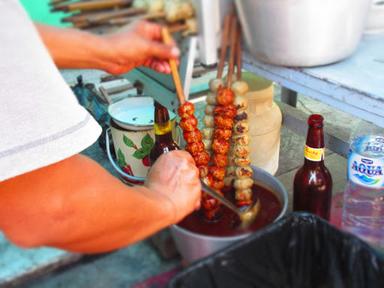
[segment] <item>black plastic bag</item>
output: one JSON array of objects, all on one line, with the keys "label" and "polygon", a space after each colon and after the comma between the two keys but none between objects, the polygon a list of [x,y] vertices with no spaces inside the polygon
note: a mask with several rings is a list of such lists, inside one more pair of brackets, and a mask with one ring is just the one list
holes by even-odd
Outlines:
[{"label": "black plastic bag", "polygon": [[337,287],[355,288],[359,287],[376,288],[384,288],[384,257],[368,245],[353,235],[342,232],[321,219],[311,214],[303,213],[293,213],[288,216],[240,242],[194,264],[177,275],[170,283],[171,288],[182,288],[196,287],[211,288],[215,287],[226,288],[271,287],[314,288]]}]

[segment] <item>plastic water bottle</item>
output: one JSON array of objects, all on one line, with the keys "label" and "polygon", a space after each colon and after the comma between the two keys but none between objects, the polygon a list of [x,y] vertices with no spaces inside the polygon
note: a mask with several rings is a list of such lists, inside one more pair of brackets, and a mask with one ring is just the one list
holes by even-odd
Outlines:
[{"label": "plastic water bottle", "polygon": [[347,186],[344,195],[344,201],[342,221],[343,229],[356,235],[374,246],[380,248],[384,248],[384,152],[384,129],[365,125],[359,124],[353,135],[348,156],[347,179]]}]

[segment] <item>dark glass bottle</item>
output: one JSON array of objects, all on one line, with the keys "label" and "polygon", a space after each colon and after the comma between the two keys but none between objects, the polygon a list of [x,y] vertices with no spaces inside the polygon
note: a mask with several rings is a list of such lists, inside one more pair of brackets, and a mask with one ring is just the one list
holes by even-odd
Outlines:
[{"label": "dark glass bottle", "polygon": [[155,121],[154,126],[155,139],[155,143],[150,153],[150,158],[151,166],[162,154],[167,153],[173,150],[179,150],[178,145],[174,141],[172,137],[172,127],[170,119],[168,110],[166,108],[156,101],[155,102],[155,108],[154,117]]},{"label": "dark glass bottle", "polygon": [[312,114],[308,120],[308,130],[306,143],[304,151],[304,164],[297,172],[294,179],[294,196],[293,211],[306,211],[317,215],[327,220],[330,218],[330,214],[332,191],[332,178],[330,173],[324,163],[324,155],[325,151],[323,127],[323,116],[316,114]]}]

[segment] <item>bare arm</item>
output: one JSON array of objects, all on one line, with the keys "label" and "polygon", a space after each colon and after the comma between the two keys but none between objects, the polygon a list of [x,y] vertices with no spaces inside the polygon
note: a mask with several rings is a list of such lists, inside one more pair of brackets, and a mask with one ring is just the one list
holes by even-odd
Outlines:
[{"label": "bare arm", "polygon": [[[84,156],[78,155],[57,163],[3,182],[0,186],[0,227],[9,239],[20,246],[33,247],[44,245],[56,247],[72,251],[86,253],[94,253],[108,251],[119,248],[140,240],[161,229],[180,220],[194,209],[201,193],[194,188],[200,189],[197,174],[192,161],[186,156],[185,152],[178,151],[172,155],[166,155],[159,159],[159,168],[153,167],[152,175],[146,187],[127,187],[108,173],[96,163]],[[172,177],[181,179],[188,187],[178,181],[171,181]],[[169,165],[168,169],[164,169],[164,165]],[[163,185],[162,181],[169,182]],[[167,170],[168,172],[157,172]]]},{"label": "bare arm", "polygon": [[179,52],[175,45],[164,45],[161,41],[161,27],[158,25],[141,21],[128,26],[118,32],[104,36],[93,34],[75,29],[54,27],[40,24],[36,24],[37,29],[43,41],[55,62],[58,67],[63,68],[78,68],[97,69],[104,70],[113,74],[119,74],[127,72],[136,67],[143,66],[147,66],[160,72],[166,73],[170,73],[170,69],[167,61],[170,58],[178,58]]}]

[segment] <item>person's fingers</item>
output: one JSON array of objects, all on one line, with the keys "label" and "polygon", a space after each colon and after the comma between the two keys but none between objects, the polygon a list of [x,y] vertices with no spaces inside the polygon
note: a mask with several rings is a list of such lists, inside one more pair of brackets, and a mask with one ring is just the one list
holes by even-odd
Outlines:
[{"label": "person's fingers", "polygon": [[161,40],[162,38],[161,33],[161,29],[162,29],[160,25],[146,21],[142,20],[136,23],[137,31],[138,33],[147,38],[153,40]]},{"label": "person's fingers", "polygon": [[178,58],[180,54],[180,53],[179,49],[175,46],[170,45],[166,45],[158,42],[152,41],[147,41],[146,45],[148,50],[149,57],[152,57],[165,60],[167,59],[174,58]]},{"label": "person's fingers", "polygon": [[196,169],[194,160],[190,153],[182,150],[177,150],[175,151],[169,152],[175,154],[175,156],[182,159],[186,159],[188,163],[193,165]]},{"label": "person's fingers", "polygon": [[143,65],[148,67],[152,67],[152,63],[155,61],[151,58],[146,59],[143,64]]},{"label": "person's fingers", "polygon": [[171,72],[170,66],[168,62],[169,61],[152,59],[151,61],[146,61],[144,65],[148,67],[162,73],[168,74],[172,73]]},{"label": "person's fingers", "polygon": [[171,72],[171,70],[169,62],[167,61],[162,60],[161,63],[164,68],[164,72],[162,73],[170,74]]},{"label": "person's fingers", "polygon": [[163,66],[158,62],[153,62],[155,63],[152,63],[151,67],[152,69],[158,71],[156,72],[164,73],[164,69],[165,70]]}]

